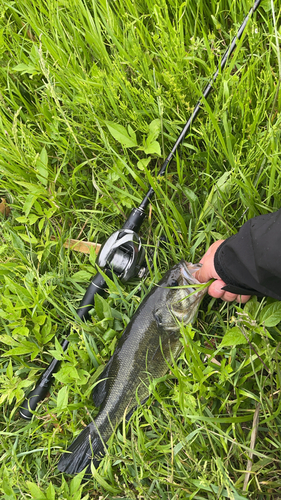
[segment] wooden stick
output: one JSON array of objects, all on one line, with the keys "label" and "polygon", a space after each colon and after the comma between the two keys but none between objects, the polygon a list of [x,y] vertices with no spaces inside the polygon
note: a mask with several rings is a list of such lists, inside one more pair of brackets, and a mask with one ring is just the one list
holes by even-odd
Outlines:
[{"label": "wooden stick", "polygon": [[[66,248],[68,248],[74,251],[75,251],[86,254],[90,254],[90,248],[94,248],[96,255],[99,252],[101,245],[97,243],[93,242],[86,241],[82,241],[75,239],[69,239],[62,245]],[[52,241],[56,239],[52,237]]]},{"label": "wooden stick", "polygon": [[0,207],[0,212],[4,217],[8,217],[11,210],[10,209],[5,199],[3,198],[1,198]]}]

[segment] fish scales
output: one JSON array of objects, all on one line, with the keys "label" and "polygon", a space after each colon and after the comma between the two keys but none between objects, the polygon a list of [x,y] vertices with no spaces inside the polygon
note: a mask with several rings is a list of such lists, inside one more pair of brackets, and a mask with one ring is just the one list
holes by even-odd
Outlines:
[{"label": "fish scales", "polygon": [[160,282],[148,294],[138,308],[118,342],[114,353],[98,380],[93,393],[94,406],[100,406],[100,410],[95,420],[88,425],[78,436],[61,458],[58,464],[59,470],[74,475],[87,467],[87,473],[90,472],[91,460],[96,467],[105,451],[107,442],[115,428],[122,420],[124,416],[130,414],[139,402],[144,402],[149,395],[149,384],[151,379],[162,377],[168,370],[168,363],[177,358],[182,348],[180,340],[180,325],[192,323],[203,297],[206,292],[206,288],[197,290],[191,285],[199,284],[192,274],[199,269],[198,265],[191,264],[182,260],[167,272]]}]

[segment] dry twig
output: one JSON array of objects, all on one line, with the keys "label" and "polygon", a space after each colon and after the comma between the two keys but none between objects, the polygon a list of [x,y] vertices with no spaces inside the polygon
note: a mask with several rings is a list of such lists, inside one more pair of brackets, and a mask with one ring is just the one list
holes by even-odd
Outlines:
[{"label": "dry twig", "polygon": [[0,207],[0,212],[4,217],[8,217],[11,211],[5,199],[3,198],[1,198]]},{"label": "dry twig", "polygon": [[[101,245],[97,243],[93,242],[86,241],[82,241],[75,239],[69,239],[62,245],[66,248],[70,248],[72,250],[82,253],[86,254],[90,254],[90,247],[94,248],[96,255],[99,252]],[[55,240],[55,237],[51,239]]]}]

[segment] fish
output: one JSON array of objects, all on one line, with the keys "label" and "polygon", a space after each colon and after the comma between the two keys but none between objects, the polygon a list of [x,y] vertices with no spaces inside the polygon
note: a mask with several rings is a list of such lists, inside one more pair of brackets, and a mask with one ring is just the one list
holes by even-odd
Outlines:
[{"label": "fish", "polygon": [[125,416],[130,417],[140,402],[142,404],[149,398],[149,388],[150,380],[164,376],[168,370],[168,363],[179,356],[182,348],[180,332],[181,325],[187,325],[193,322],[197,313],[200,303],[207,290],[206,286],[195,288],[194,285],[203,285],[192,275],[200,268],[202,264],[192,264],[182,260],[168,271],[158,284],[154,286],[139,306],[123,333],[117,344],[114,352],[98,379],[92,394],[94,405],[100,408],[97,416],[76,438],[67,450],[62,455],[58,463],[59,471],[69,474],[76,474],[86,469],[85,474],[91,474],[91,461],[97,468],[106,451],[106,444],[114,430]]}]

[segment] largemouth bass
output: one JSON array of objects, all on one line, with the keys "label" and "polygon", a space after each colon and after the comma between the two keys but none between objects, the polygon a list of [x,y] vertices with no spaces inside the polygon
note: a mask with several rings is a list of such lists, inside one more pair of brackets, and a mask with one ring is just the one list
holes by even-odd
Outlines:
[{"label": "largemouth bass", "polygon": [[99,378],[93,393],[94,406],[100,406],[100,410],[95,420],[88,425],[78,436],[60,459],[58,466],[59,470],[71,474],[78,473],[87,467],[86,473],[90,473],[91,460],[97,466],[105,451],[106,443],[109,439],[114,429],[122,420],[124,416],[129,414],[137,407],[137,401],[143,402],[149,397],[149,379],[164,376],[168,369],[167,361],[171,362],[172,356],[175,360],[180,353],[182,346],[180,339],[180,324],[186,325],[193,322],[201,301],[208,288],[196,290],[192,285],[200,283],[194,278],[193,273],[199,269],[199,265],[187,263],[183,260],[168,271],[161,281],[150,291],[138,308],[118,342],[114,353]]}]

